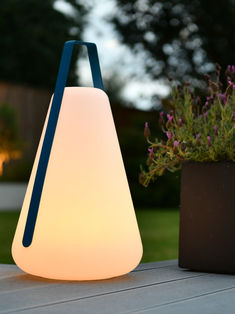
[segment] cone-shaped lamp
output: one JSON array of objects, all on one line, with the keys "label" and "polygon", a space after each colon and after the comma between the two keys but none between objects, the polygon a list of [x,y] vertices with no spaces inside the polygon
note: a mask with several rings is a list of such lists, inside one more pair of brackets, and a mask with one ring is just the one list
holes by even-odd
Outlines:
[{"label": "cone-shaped lamp", "polygon": [[[108,98],[104,92],[96,48],[95,44],[73,41],[65,42],[55,90],[47,115],[32,171],[15,234],[12,247],[12,255],[17,265],[24,271],[31,274],[47,278],[65,280],[92,280],[103,279],[123,275],[136,267],[142,257],[142,245],[121,154]],[[94,84],[94,88],[80,87],[65,87],[73,48],[75,44],[82,44],[87,46]]]}]

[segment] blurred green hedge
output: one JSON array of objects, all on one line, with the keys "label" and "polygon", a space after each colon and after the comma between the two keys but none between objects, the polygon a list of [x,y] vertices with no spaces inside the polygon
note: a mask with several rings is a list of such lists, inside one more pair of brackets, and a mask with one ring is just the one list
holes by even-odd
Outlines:
[{"label": "blurred green hedge", "polygon": [[162,134],[158,124],[158,111],[150,111],[148,112],[135,109],[134,108],[118,107],[113,106],[112,110],[122,153],[126,171],[134,204],[137,207],[178,207],[180,202],[180,172],[176,173],[167,173],[157,179],[155,183],[146,188],[139,184],[138,179],[141,163],[144,167],[146,165],[147,149],[148,146],[145,138],[143,134],[145,120],[148,121],[151,129],[151,136],[161,138]]}]

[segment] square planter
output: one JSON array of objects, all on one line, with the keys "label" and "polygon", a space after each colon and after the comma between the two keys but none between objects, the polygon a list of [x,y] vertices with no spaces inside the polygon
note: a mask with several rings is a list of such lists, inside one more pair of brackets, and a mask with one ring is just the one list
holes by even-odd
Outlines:
[{"label": "square planter", "polygon": [[229,162],[207,163],[185,162],[182,167],[181,196],[180,225],[179,260],[179,266],[185,268],[200,271],[227,273],[235,274],[235,162]]}]

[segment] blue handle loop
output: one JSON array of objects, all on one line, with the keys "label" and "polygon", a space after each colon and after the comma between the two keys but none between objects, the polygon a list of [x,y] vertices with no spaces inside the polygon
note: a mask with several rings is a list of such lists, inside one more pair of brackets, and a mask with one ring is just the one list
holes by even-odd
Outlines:
[{"label": "blue handle loop", "polygon": [[68,74],[74,45],[84,45],[87,47],[93,82],[95,88],[104,89],[102,79],[96,45],[94,43],[77,41],[66,41],[63,50],[57,78],[55,90],[50,112],[47,126],[37,169],[36,175],[32,192],[30,204],[27,218],[22,242],[24,247],[28,247],[31,245],[35,228],[41,196],[49,160],[54,137],[57,124],[63,96]]}]

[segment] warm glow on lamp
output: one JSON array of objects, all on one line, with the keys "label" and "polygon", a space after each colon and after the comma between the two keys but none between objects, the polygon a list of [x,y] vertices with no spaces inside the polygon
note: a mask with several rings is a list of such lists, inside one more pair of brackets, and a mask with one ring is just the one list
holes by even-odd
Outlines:
[{"label": "warm glow on lamp", "polygon": [[[118,141],[108,98],[104,91],[99,66],[96,48],[94,44],[71,41],[65,43],[55,91],[48,112],[28,186],[12,246],[12,255],[17,265],[27,273],[47,278],[67,280],[90,280],[103,279],[123,275],[134,269],[138,264],[142,255],[142,245]],[[65,87],[72,51],[74,44],[85,44],[88,50],[94,84],[96,88],[78,87]]]}]

